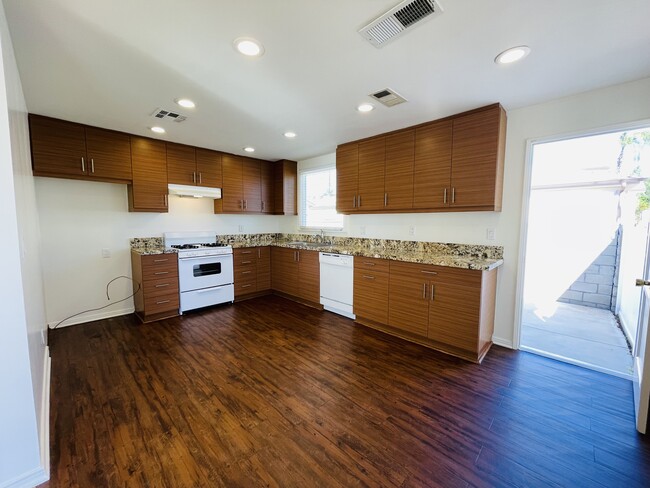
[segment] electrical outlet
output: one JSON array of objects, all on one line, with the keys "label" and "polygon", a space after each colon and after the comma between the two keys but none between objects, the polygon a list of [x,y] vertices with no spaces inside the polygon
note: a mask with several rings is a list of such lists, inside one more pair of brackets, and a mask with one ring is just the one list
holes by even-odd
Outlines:
[{"label": "electrical outlet", "polygon": [[102,258],[109,258],[111,257],[111,253],[109,249],[108,248],[104,248],[101,250],[101,254]]},{"label": "electrical outlet", "polygon": [[495,240],[495,229],[493,228],[487,228],[486,231],[486,239],[491,241]]},{"label": "electrical outlet", "polygon": [[238,231],[239,233],[243,233],[244,231],[244,225],[240,225],[242,224],[238,225]]},{"label": "electrical outlet", "polygon": [[408,232],[409,236],[415,236],[416,232],[416,227],[412,225],[410,227],[409,225]]},{"label": "electrical outlet", "polygon": [[365,225],[361,225],[360,228],[360,235],[364,236],[365,234],[366,236],[366,227]]}]

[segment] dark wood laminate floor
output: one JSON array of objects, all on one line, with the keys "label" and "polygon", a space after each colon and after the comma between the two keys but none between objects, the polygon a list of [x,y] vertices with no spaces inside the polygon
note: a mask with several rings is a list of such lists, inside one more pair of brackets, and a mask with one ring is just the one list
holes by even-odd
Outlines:
[{"label": "dark wood laminate floor", "polygon": [[316,311],[278,297],[269,296],[145,325],[128,316],[54,331],[50,336],[52,361],[51,481],[43,486],[54,487],[379,487],[488,486],[647,487],[650,476],[650,442],[634,432],[632,385],[626,381],[521,352],[494,347],[480,367],[368,329],[330,313]]}]

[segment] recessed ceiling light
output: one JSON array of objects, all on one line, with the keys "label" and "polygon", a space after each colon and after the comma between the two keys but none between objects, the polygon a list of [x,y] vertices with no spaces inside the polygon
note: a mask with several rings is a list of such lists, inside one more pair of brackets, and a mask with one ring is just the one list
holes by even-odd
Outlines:
[{"label": "recessed ceiling light", "polygon": [[247,147],[243,148],[243,150],[249,153],[251,153],[255,151],[256,150],[252,147]]},{"label": "recessed ceiling light", "polygon": [[156,133],[162,134],[166,132],[164,128],[157,126],[153,126],[155,127],[151,127],[150,130]]},{"label": "recessed ceiling light", "polygon": [[530,48],[527,46],[516,46],[518,47],[513,47],[506,50],[497,55],[494,61],[498,64],[510,64],[518,61],[522,59],[527,56],[530,52]]},{"label": "recessed ceiling light", "polygon": [[284,133],[284,135],[285,137],[290,139],[295,138],[297,134],[296,133],[291,131],[288,131]]},{"label": "recessed ceiling light", "polygon": [[358,111],[364,113],[370,112],[370,111],[374,110],[375,106],[369,103],[361,103],[357,108]]},{"label": "recessed ceiling light", "polygon": [[179,98],[181,99],[176,99],[175,102],[180,106],[186,108],[195,108],[195,104],[192,100],[184,98]]},{"label": "recessed ceiling light", "polygon": [[264,53],[264,48],[260,42],[252,38],[241,37],[234,40],[233,44],[236,50],[242,54],[246,56],[253,57],[261,57]]}]

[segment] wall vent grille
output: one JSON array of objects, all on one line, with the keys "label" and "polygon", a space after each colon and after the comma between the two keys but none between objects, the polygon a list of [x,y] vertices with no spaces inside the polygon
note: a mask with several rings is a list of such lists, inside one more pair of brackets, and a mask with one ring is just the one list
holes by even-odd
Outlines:
[{"label": "wall vent grille", "polygon": [[437,0],[405,0],[394,7],[359,30],[360,34],[373,45],[378,48],[383,47],[387,42],[400,36],[407,30],[418,24],[425,19],[430,19],[439,15],[444,11]]},{"label": "wall vent grille", "polygon": [[165,120],[169,119],[175,122],[180,123],[186,121],[187,117],[176,112],[171,111],[162,109],[158,107],[151,115],[152,117]]},{"label": "wall vent grille", "polygon": [[406,102],[407,100],[396,92],[389,88],[387,88],[371,94],[369,95],[384,105],[390,107]]}]

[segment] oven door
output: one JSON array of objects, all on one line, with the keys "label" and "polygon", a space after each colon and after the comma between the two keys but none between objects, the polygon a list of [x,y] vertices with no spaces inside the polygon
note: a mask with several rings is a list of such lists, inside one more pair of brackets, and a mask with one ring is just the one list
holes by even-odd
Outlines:
[{"label": "oven door", "polygon": [[231,253],[227,255],[208,256],[179,258],[179,284],[181,292],[220,286],[233,283],[233,257]]}]

